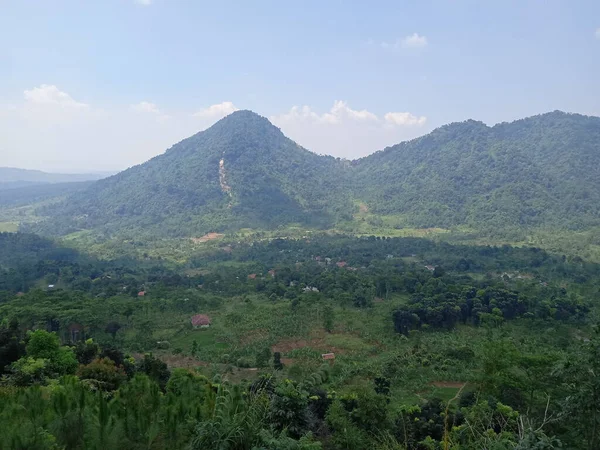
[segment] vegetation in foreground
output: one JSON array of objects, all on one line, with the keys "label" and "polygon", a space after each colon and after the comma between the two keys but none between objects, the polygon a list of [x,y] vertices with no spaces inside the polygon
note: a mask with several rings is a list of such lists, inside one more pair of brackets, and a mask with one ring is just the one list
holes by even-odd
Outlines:
[{"label": "vegetation in foreground", "polygon": [[[82,448],[353,449],[512,449],[597,448],[598,337],[593,330],[600,266],[530,248],[456,246],[412,238],[383,239],[315,236],[308,239],[286,239],[242,244],[222,240],[179,265],[164,265],[159,258],[100,261],[33,235],[0,234],[0,311],[1,431],[4,448]],[[210,328],[194,329],[189,320],[195,313],[209,316]]]}]

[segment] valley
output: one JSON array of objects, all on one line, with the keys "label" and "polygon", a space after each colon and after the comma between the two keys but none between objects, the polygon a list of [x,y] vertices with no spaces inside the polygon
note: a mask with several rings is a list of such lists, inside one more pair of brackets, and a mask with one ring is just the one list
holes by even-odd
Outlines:
[{"label": "valley", "polygon": [[0,191],[0,429],[12,448],[51,448],[55,441],[66,448],[363,449],[518,449],[592,448],[588,399],[595,391],[598,341],[597,328],[600,263],[598,181],[593,170],[579,177],[582,166],[596,167],[599,118],[555,112],[492,127],[473,121],[445,126],[431,133],[352,162],[318,155],[298,146],[264,118],[248,111],[236,112],[149,161],[102,180],[14,188]]}]

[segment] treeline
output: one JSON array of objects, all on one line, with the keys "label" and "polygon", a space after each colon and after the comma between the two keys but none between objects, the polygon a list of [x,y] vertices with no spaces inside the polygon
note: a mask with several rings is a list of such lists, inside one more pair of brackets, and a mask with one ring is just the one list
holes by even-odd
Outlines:
[{"label": "treeline", "polygon": [[459,323],[475,325],[487,324],[495,327],[505,320],[519,318],[568,320],[570,319],[583,321],[590,310],[589,305],[576,295],[566,295],[566,291],[560,289],[543,291],[535,296],[524,295],[517,292],[491,286],[481,289],[468,285],[447,287],[441,280],[436,280],[425,285],[421,292],[411,297],[409,304],[396,310],[393,315],[394,326],[397,332],[408,335],[411,330],[427,327],[450,330]]},{"label": "treeline", "polygon": [[[419,405],[390,406],[390,377],[400,377],[404,359],[392,360],[382,373],[371,378],[348,394],[339,394],[328,387],[329,369],[325,367],[299,381],[292,381],[279,376],[280,363],[275,359],[274,368],[253,381],[234,384],[222,381],[218,376],[212,380],[187,369],[169,370],[165,364],[148,353],[136,361],[114,348],[101,348],[91,340],[72,346],[61,346],[55,334],[39,330],[22,337],[15,322],[0,327],[0,356],[4,372],[0,384],[0,449],[153,449],[174,448],[246,450],[256,449],[331,450],[374,448],[420,450],[437,448],[519,450],[573,448],[594,450],[600,438],[600,432],[594,425],[599,408],[593,397],[597,384],[599,338],[596,334],[562,362],[551,355],[521,355],[509,340],[490,341],[476,382],[448,403],[434,398]],[[517,411],[516,406],[526,408],[527,413]],[[13,346],[13,353],[6,353],[7,346]]]}]

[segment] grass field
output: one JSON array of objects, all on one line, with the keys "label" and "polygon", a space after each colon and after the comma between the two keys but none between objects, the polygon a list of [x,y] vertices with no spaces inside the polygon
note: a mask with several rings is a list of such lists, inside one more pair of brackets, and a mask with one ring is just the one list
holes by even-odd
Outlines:
[{"label": "grass field", "polygon": [[18,231],[18,222],[0,222],[0,232],[14,232]]}]

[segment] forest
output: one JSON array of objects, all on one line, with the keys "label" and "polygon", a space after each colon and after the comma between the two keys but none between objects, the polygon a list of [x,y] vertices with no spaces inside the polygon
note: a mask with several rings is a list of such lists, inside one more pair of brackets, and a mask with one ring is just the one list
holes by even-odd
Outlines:
[{"label": "forest", "polygon": [[[454,245],[425,239],[315,234],[309,237],[244,241],[233,236],[195,246],[180,262],[153,255],[106,260],[29,233],[0,233],[0,449],[166,448],[229,449],[521,449],[598,448],[600,335],[597,326],[600,265],[532,247]],[[208,326],[195,328],[192,323],[197,314],[208,318]]]},{"label": "forest", "polygon": [[[36,204],[34,221],[21,221],[21,229],[58,237],[89,230],[111,236],[126,234],[152,238],[200,236],[209,232],[236,232],[243,229],[272,230],[288,226],[297,226],[313,230],[341,230],[355,233],[392,235],[405,229],[440,229],[462,235],[504,240],[511,243],[525,241],[532,236],[581,233],[599,229],[600,162],[597,143],[600,138],[600,118],[556,111],[490,127],[474,120],[445,125],[420,138],[398,144],[353,161],[315,154],[299,146],[266,119],[250,111],[236,111],[207,129],[176,144],[159,156],[81,189],[56,191],[56,202]],[[34,200],[33,191],[13,195]]]}]

